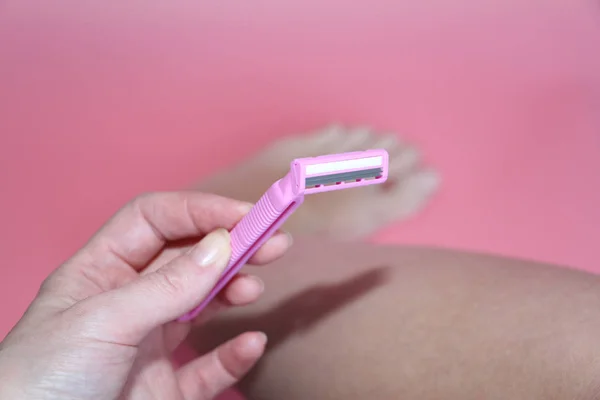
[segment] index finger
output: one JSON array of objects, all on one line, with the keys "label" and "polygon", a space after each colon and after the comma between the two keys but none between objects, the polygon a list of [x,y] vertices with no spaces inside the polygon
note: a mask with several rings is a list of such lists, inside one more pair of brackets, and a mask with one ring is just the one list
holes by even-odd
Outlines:
[{"label": "index finger", "polygon": [[[158,268],[164,264],[160,262],[168,252],[163,251],[167,242],[189,239],[197,239],[218,228],[231,229],[252,208],[251,204],[211,194],[191,191],[146,194],[137,198],[121,209],[70,259],[47,278],[40,287],[40,294],[47,293],[51,296],[58,294],[56,308],[61,309],[87,297],[119,287],[137,278],[140,271],[145,268]],[[252,263],[266,263],[282,256],[291,243],[287,235],[276,235],[263,245],[251,260]]]},{"label": "index finger", "polygon": [[[211,194],[192,191],[151,193],[136,198],[120,210],[92,237],[82,250],[86,255],[87,260],[93,260],[96,265],[103,262],[121,262],[136,270],[142,269],[161,251],[167,242],[202,236],[218,228],[230,229],[252,208],[251,204]],[[279,254],[273,254],[274,259]]]}]

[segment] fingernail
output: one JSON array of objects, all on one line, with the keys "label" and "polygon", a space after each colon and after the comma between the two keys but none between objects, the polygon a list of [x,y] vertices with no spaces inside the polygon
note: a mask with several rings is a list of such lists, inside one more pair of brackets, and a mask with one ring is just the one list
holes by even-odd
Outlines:
[{"label": "fingernail", "polygon": [[224,269],[229,261],[230,253],[230,240],[229,233],[224,229],[218,229],[208,234],[195,246],[191,249],[189,255],[199,266],[204,267],[216,266],[220,269]]},{"label": "fingernail", "polygon": [[263,332],[254,332],[254,336],[250,342],[249,344],[252,346],[256,348],[260,348],[265,346],[268,340],[267,335]]},{"label": "fingernail", "polygon": [[242,214],[247,214],[254,206],[254,204],[250,203],[244,203],[240,204],[239,208]]},{"label": "fingernail", "polygon": [[255,276],[249,276],[249,278],[253,280],[255,282],[256,286],[259,290],[259,293],[263,293],[265,288],[264,282],[259,278]]},{"label": "fingernail", "polygon": [[243,334],[243,340],[239,341],[238,353],[242,358],[247,359],[255,360],[262,355],[265,349],[267,342],[267,335],[262,332],[250,332]]},{"label": "fingernail", "polygon": [[292,246],[294,241],[291,233],[286,231],[282,231],[282,232],[286,237],[288,243],[288,247],[290,247]]},{"label": "fingernail", "polygon": [[281,245],[287,249],[288,248],[293,244],[293,239],[292,235],[288,232],[284,231],[279,231],[278,233],[273,236],[269,239],[270,244],[273,245],[273,244],[279,246]]}]

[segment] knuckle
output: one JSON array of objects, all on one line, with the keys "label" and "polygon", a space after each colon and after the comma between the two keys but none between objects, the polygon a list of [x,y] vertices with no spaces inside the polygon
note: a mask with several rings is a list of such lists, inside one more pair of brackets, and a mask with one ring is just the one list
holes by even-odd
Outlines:
[{"label": "knuckle", "polygon": [[185,277],[180,274],[176,274],[169,268],[163,268],[158,270],[150,276],[152,277],[153,281],[153,286],[159,291],[168,295],[177,295],[185,292],[186,286],[186,281]]},{"label": "knuckle", "polygon": [[246,371],[248,362],[242,357],[238,354],[232,353],[230,359],[225,359],[219,356],[218,352],[215,352],[215,358],[224,379],[228,380],[231,384],[237,381],[243,377]]},{"label": "knuckle", "polygon": [[51,292],[56,285],[55,284],[55,278],[56,277],[51,274],[44,279],[39,286],[38,293],[39,294],[44,294],[48,292]]},{"label": "knuckle", "polygon": [[138,195],[130,201],[130,206],[134,208],[138,208],[152,199],[156,197],[157,193],[155,192],[146,192]]},{"label": "knuckle", "polygon": [[66,266],[62,265],[46,277],[40,284],[38,290],[38,294],[44,294],[59,291],[65,284]]}]

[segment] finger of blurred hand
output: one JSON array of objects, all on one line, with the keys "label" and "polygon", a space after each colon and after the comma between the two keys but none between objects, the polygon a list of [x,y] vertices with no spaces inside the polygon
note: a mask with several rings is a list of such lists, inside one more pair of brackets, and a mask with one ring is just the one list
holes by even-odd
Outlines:
[{"label": "finger of blurred hand", "polygon": [[256,276],[243,274],[239,274],[232,279],[232,280],[219,295],[220,300],[228,306],[238,306],[247,305],[257,300],[264,290],[264,284],[262,280]]},{"label": "finger of blurred hand", "polygon": [[291,234],[285,232],[279,231],[272,236],[267,242],[263,244],[258,252],[253,255],[249,262],[250,264],[257,265],[262,265],[270,263],[283,256],[286,250],[292,245],[293,241]]},{"label": "finger of blurred hand", "polygon": [[[202,312],[193,322],[193,325],[199,325],[209,320],[222,311],[231,307],[247,305],[257,300],[264,289],[264,285],[261,279],[255,276],[240,274],[235,276],[232,280]],[[175,321],[165,325],[163,330],[165,338],[165,343],[168,347],[169,352],[174,351],[183,341],[190,331],[191,325]]]},{"label": "finger of blurred hand", "polygon": [[262,332],[247,332],[225,343],[209,353],[181,367],[177,372],[177,376],[181,390],[185,400],[206,400],[211,399],[238,382],[255,364],[264,352],[267,338]]},{"label": "finger of blurred hand", "polygon": [[228,308],[236,306],[242,306],[250,304],[256,301],[260,296],[264,290],[264,284],[261,279],[255,276],[243,274],[237,274],[230,282],[206,307],[198,317],[193,320],[193,325],[199,325],[209,320],[222,311]]}]

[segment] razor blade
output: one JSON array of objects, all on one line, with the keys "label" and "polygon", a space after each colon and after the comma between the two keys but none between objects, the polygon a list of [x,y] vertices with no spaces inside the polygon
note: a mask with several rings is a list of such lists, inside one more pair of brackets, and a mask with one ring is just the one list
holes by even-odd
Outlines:
[{"label": "razor blade", "polygon": [[178,319],[183,322],[193,320],[227,284],[256,252],[283,224],[289,217],[303,202],[305,195],[383,183],[388,178],[388,153],[382,149],[378,149],[298,159],[292,161],[290,171],[287,175],[273,184],[243,219],[230,231],[232,253],[227,267],[216,285],[197,307]]},{"label": "razor blade", "polygon": [[388,153],[384,150],[365,151],[348,153],[310,158],[297,159],[292,164],[292,169],[296,169],[303,183],[302,189],[307,194],[335,190],[381,183],[387,179]]}]

